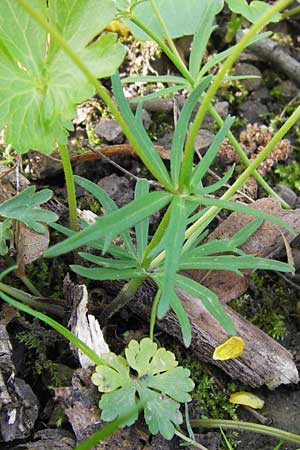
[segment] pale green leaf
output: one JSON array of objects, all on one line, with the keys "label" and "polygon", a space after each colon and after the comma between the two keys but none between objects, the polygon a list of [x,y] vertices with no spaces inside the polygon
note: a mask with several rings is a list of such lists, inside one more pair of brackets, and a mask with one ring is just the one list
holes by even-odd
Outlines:
[{"label": "pale green leaf", "polygon": [[[226,0],[227,3],[230,10],[237,14],[239,14],[246,18],[249,22],[254,23],[264,14],[271,9],[272,6],[266,2],[260,1],[255,1],[257,0],[252,1],[248,4],[247,0]],[[271,22],[278,22],[280,15],[279,13],[276,13],[270,21]]]},{"label": "pale green leaf", "polygon": [[182,275],[178,274],[176,278],[176,286],[184,290],[195,297],[200,299],[205,307],[212,315],[224,328],[228,334],[233,335],[236,333],[235,327],[232,320],[228,315],[221,304],[216,294],[206,287],[201,285],[195,281]]},{"label": "pale green leaf", "polygon": [[[66,144],[68,131],[73,129],[72,121],[76,115],[76,105],[83,102],[95,93],[95,89],[79,69],[56,43],[53,39],[49,39],[46,32],[27,14],[17,1],[2,0],[0,20],[0,129],[7,126],[6,139],[19,153],[34,149],[50,154],[58,144]],[[48,2],[39,0],[28,0],[28,4],[55,26],[72,49],[98,78],[112,75],[123,60],[126,48],[116,42],[116,35],[108,34],[102,36],[90,45],[88,45],[114,16],[113,0],[49,0]]]},{"label": "pale green leaf", "polygon": [[96,223],[87,227],[83,230],[71,236],[64,241],[49,248],[43,255],[47,257],[54,257],[68,252],[86,244],[92,243],[110,233],[111,236],[115,236],[134,225],[141,220],[153,214],[165,206],[169,201],[171,196],[169,194],[161,192],[153,192],[143,196],[139,200],[134,200],[129,204],[117,210],[106,216],[96,219]]},{"label": "pale green leaf", "polygon": [[38,192],[35,192],[36,188],[35,186],[30,186],[19,194],[7,200],[0,205],[0,216],[2,216],[10,219],[14,219],[22,222],[30,228],[39,233],[43,233],[45,230],[43,223],[47,224],[58,220],[58,216],[51,211],[40,208],[40,205],[48,201],[53,195],[52,191],[48,189],[44,189]]},{"label": "pale green leaf", "polygon": [[[198,29],[202,17],[203,17],[206,7],[212,0],[185,0],[184,2],[181,0],[156,0],[156,4],[172,38],[176,38],[181,36],[194,34]],[[161,38],[165,38],[163,31],[156,17],[149,0],[139,3],[134,9],[134,15]],[[135,25],[129,21],[125,20],[131,30],[136,37],[141,40],[149,40],[149,36],[142,31]],[[223,7],[223,0],[213,0],[216,4],[216,13],[220,11]],[[118,0],[116,2],[121,8],[123,3]]]}]

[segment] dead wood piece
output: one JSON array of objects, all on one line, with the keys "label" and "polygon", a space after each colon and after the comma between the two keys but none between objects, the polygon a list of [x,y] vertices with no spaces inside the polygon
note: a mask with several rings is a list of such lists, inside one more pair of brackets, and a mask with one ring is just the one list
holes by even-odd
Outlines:
[{"label": "dead wood piece", "polygon": [[17,439],[23,439],[29,436],[33,428],[38,415],[39,404],[36,396],[29,385],[22,379],[15,377],[15,367],[12,361],[12,349],[5,325],[0,324],[0,403],[1,407],[0,412],[0,441],[8,442]]},{"label": "dead wood piece", "polygon": [[[297,368],[290,353],[270,337],[225,305],[224,308],[233,320],[239,336],[245,340],[245,350],[239,358],[226,361],[217,361],[212,359],[214,349],[228,338],[227,334],[215,318],[208,313],[199,299],[193,297],[180,289],[177,292],[191,321],[193,335],[190,349],[193,354],[201,360],[211,363],[221,368],[234,379],[238,379],[249,386],[256,387],[266,384],[271,390],[281,384],[297,383],[299,379]],[[150,308],[154,293],[154,287],[147,282],[139,291],[134,299],[129,303],[129,307],[137,314],[144,319],[150,317]],[[164,331],[182,341],[180,327],[176,318],[172,313],[168,313],[166,317],[156,324]]]},{"label": "dead wood piece", "polygon": [[34,434],[34,441],[26,444],[22,444],[17,446],[12,450],[70,450],[74,449],[76,444],[74,439],[70,433],[64,430],[56,429],[44,429]]},{"label": "dead wood piece", "polygon": [[[245,276],[241,277],[231,272],[225,271],[194,271],[184,272],[195,280],[206,286],[217,294],[224,305],[225,309],[233,320],[237,330],[237,334],[242,337],[245,342],[245,350],[240,358],[227,361],[213,361],[212,357],[214,349],[229,337],[214,317],[209,314],[202,304],[200,299],[194,298],[182,290],[178,290],[178,294],[181,299],[191,321],[193,332],[191,349],[197,357],[220,367],[234,379],[238,379],[251,386],[256,387],[264,384],[273,389],[280,384],[297,383],[299,379],[297,368],[290,353],[279,344],[263,332],[225,305],[228,301],[237,297],[245,292],[247,288],[250,271],[244,271]],[[295,237],[275,224],[265,221],[258,231],[252,235],[242,247],[246,253],[264,257],[278,257],[285,248],[282,232],[289,242]],[[283,210],[278,201],[271,198],[265,198],[254,202],[251,206],[264,212],[282,218],[297,231],[300,229],[300,210]],[[233,213],[210,234],[209,239],[231,237],[254,217],[238,213]],[[154,294],[154,287],[147,283],[138,293],[128,306],[142,318],[149,317],[151,304]],[[164,320],[158,322],[158,326],[173,336],[181,339],[181,332],[176,317],[169,313]]]},{"label": "dead wood piece", "polygon": [[[72,386],[65,388],[61,388],[55,389],[56,399],[64,405],[66,414],[76,436],[77,441],[80,442],[86,439],[100,428],[105,425],[100,418],[100,413],[97,406],[100,396],[96,387],[92,384],[90,379],[92,372],[91,370],[81,369],[74,373],[72,381]],[[140,450],[145,449],[145,445],[148,440],[147,434],[136,425],[117,431],[103,442],[98,444],[93,448],[96,450]]]},{"label": "dead wood piece", "polygon": [[[99,323],[94,316],[88,313],[88,293],[85,285],[76,285],[72,283],[68,274],[64,280],[64,292],[67,303],[71,306],[71,314],[68,325],[71,329],[72,333],[88,345],[96,354],[100,355],[109,352],[109,348],[104,339]],[[79,360],[81,367],[86,368],[94,366],[94,362],[89,359],[86,355],[77,348],[70,344],[71,349],[75,355]]]},{"label": "dead wood piece", "polygon": [[288,54],[285,48],[284,48],[277,42],[269,38],[266,38],[252,44],[249,48],[254,53],[262,60],[271,63],[277,67],[283,72],[291,79],[299,83],[300,83],[300,63],[294,58]]}]

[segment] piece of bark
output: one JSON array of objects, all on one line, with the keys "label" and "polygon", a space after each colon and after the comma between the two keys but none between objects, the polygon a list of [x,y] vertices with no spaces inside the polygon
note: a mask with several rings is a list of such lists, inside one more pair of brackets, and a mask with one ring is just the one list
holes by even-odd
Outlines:
[{"label": "piece of bark", "polygon": [[13,450],[70,450],[74,449],[76,444],[75,440],[69,432],[65,430],[57,429],[44,429],[34,434],[33,438],[33,442],[25,444],[21,444],[13,448]]},{"label": "piece of bark", "polygon": [[[265,38],[252,44],[248,48],[264,62],[268,62],[280,70],[291,79],[300,84],[300,63],[294,58],[288,54],[286,49],[284,48],[277,42],[269,38]],[[238,33],[238,41],[243,33]]]},{"label": "piece of bark", "polygon": [[[56,400],[63,404],[65,408],[65,413],[72,427],[78,442],[83,441],[106,424],[100,418],[100,412],[97,405],[101,395],[91,381],[92,370],[80,369],[73,373],[72,386],[64,388],[59,388],[55,389]],[[117,431],[103,442],[100,443],[93,447],[96,450],[145,450],[148,439],[148,436],[137,424]]]},{"label": "piece of bark", "polygon": [[0,441],[8,442],[17,439],[24,439],[30,435],[38,415],[39,405],[38,400],[31,388],[25,381],[15,376],[16,369],[12,360],[12,350],[8,334],[5,325],[1,324],[0,327],[0,415]]},{"label": "piece of bark", "polygon": [[[224,308],[233,321],[237,330],[237,334],[245,340],[245,350],[239,358],[223,361],[212,360],[212,356],[215,348],[226,340],[228,336],[224,329],[212,315],[208,313],[200,300],[179,289],[177,292],[190,319],[192,326],[192,342],[189,348],[191,354],[203,361],[211,363],[219,367],[227,373],[231,378],[239,380],[244,384],[254,387],[264,385],[272,389],[282,384],[297,383],[299,379],[297,368],[290,353],[277,342],[225,305]],[[147,283],[140,289],[135,297],[129,304],[130,309],[145,320],[150,319],[150,313],[151,303],[155,293],[155,288]],[[181,331],[176,317],[172,313],[168,313],[163,320],[157,321],[157,326],[182,342]]]},{"label": "piece of bark", "polygon": [[[110,351],[108,346],[104,339],[100,325],[94,316],[88,313],[88,293],[85,285],[76,285],[72,283],[68,274],[65,278],[63,283],[64,293],[67,303],[70,306],[71,314],[68,325],[72,333],[76,336],[92,349],[99,356]],[[89,359],[84,353],[70,343],[71,349],[80,362],[81,367],[86,368],[94,366],[94,362]]]},{"label": "piece of bark", "polygon": [[[191,321],[193,334],[192,343],[190,348],[194,355],[204,361],[212,363],[221,368],[234,379],[238,379],[254,388],[265,384],[270,388],[274,388],[281,384],[297,383],[299,379],[297,368],[290,353],[270,337],[229,308],[226,303],[230,300],[244,293],[247,288],[250,271],[247,271],[244,278],[238,276],[227,271],[189,271],[190,276],[208,287],[219,295],[226,311],[233,320],[237,330],[237,334],[245,340],[245,350],[239,358],[226,361],[217,361],[212,359],[214,349],[228,338],[227,333],[214,317],[203,307],[201,300],[191,296],[182,290],[178,290],[178,294],[181,299]],[[262,257],[272,257],[279,254],[284,248],[284,243],[280,231],[280,227],[269,222],[265,222],[262,226],[242,247],[245,252],[255,254]],[[298,231],[300,227],[300,210],[291,211],[281,209],[279,202],[270,198],[258,200],[250,206],[282,218]],[[210,234],[210,239],[232,236],[253,218],[239,213],[233,213]],[[146,283],[128,305],[132,310],[143,318],[149,317],[151,303],[155,293],[155,289],[152,284]],[[158,326],[173,336],[181,340],[181,332],[176,317],[170,312],[163,320],[157,322]],[[281,230],[289,242],[294,237],[287,232]]]}]

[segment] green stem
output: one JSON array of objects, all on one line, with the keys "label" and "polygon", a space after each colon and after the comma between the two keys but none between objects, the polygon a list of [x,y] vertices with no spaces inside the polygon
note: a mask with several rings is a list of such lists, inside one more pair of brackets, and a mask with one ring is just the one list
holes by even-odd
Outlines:
[{"label": "green stem", "polygon": [[23,8],[42,28],[46,30],[73,62],[81,71],[85,75],[87,79],[95,88],[99,96],[108,107],[110,111],[122,129],[128,140],[135,149],[138,156],[149,170],[166,189],[172,191],[172,185],[166,185],[165,181],[161,176],[159,171],[149,162],[145,156],[143,148],[136,139],[135,134],[135,130],[131,130],[107,90],[93,74],[82,60],[72,49],[53,25],[42,16],[24,0],[16,0]]},{"label": "green stem", "polygon": [[124,285],[119,293],[112,301],[109,305],[103,312],[103,316],[108,319],[126,305],[134,296],[137,290],[143,282],[145,278],[136,278],[131,280]]},{"label": "green stem", "polygon": [[75,185],[72,167],[68,151],[67,145],[63,144],[58,145],[63,167],[65,178],[67,190],[67,194],[69,209],[69,216],[70,226],[72,230],[77,231],[78,227],[77,226],[77,206]]},{"label": "green stem", "polygon": [[156,320],[156,316],[158,304],[160,299],[161,293],[160,289],[158,289],[158,290],[153,301],[151,309],[150,324],[150,329],[149,336],[152,341],[153,341],[154,337],[154,331]]},{"label": "green stem", "polygon": [[[236,192],[245,182],[249,176],[253,174],[253,172],[269,154],[272,150],[285,135],[300,117],[300,105],[273,137],[252,163],[248,167],[237,179],[229,189],[225,193],[221,198],[221,200],[229,200]],[[188,238],[196,231],[209,219],[220,209],[216,206],[210,208],[207,212],[186,231],[186,238]]]},{"label": "green stem", "polygon": [[300,6],[296,6],[298,7],[292,8],[281,14],[280,19],[281,20],[283,20],[287,18],[300,13]]},{"label": "green stem", "polygon": [[185,147],[180,176],[180,188],[183,189],[185,185],[188,185],[190,180],[193,166],[194,146],[195,140],[199,129],[205,116],[205,115],[209,108],[212,100],[220,86],[227,72],[229,71],[240,54],[248,44],[252,37],[264,27],[276,13],[280,11],[290,4],[293,0],[280,0],[274,4],[273,7],[260,17],[255,24],[253,24],[249,30],[236,45],[233,52],[228,57],[219,71],[207,92],[199,109],[190,130]]},{"label": "green stem", "polygon": [[0,291],[20,301],[24,304],[30,306],[39,311],[54,315],[61,318],[65,316],[65,309],[58,305],[53,304],[49,304],[45,302],[34,299],[31,295],[27,294],[22,291],[0,282]]},{"label": "green stem", "polygon": [[[289,209],[290,205],[283,200],[271,187],[255,169],[252,175],[254,176],[258,183],[262,186],[265,191],[275,198],[280,201],[281,205],[285,208]],[[227,134],[227,136],[231,144],[234,148],[243,163],[248,167],[251,163],[251,162],[245,153],[237,140],[230,130]],[[221,117],[215,109],[210,104],[209,112],[216,122],[220,128],[225,124]]]},{"label": "green stem", "polygon": [[[133,15],[130,20],[143,31],[151,37],[160,47],[166,55],[173,63],[177,68],[178,70],[183,76],[190,84],[192,89],[194,87],[196,82],[182,61],[180,57],[178,59],[170,49],[161,38],[138,19]],[[279,200],[283,207],[290,208],[290,207],[269,185],[256,170],[253,175],[256,179],[258,183],[262,186],[265,191],[274,197]],[[246,166],[250,165],[250,161],[239,144],[232,133],[229,131],[227,135],[231,143],[235,149]],[[209,111],[212,116],[220,127],[225,123],[214,108],[210,103]]]},{"label": "green stem", "polygon": [[[253,174],[253,172],[269,154],[277,143],[282,139],[289,130],[300,118],[300,105],[277,132],[266,146],[248,167],[237,179],[233,184],[224,194],[220,199],[223,200],[229,200],[245,182],[249,176]],[[193,233],[202,232],[202,227],[211,221],[214,216],[220,211],[220,207],[214,206],[208,209],[205,214],[186,230],[185,237],[187,239],[186,246],[189,242],[189,238],[194,239]],[[163,251],[151,262],[150,268],[152,269],[158,266],[165,258],[165,251]]]},{"label": "green stem", "polygon": [[221,428],[248,431],[259,433],[286,441],[295,443],[300,445],[300,436],[280,429],[260,424],[248,422],[236,421],[217,419],[197,419],[195,420],[191,420],[191,424],[193,427],[208,428]]},{"label": "green stem", "polygon": [[20,279],[26,287],[33,295],[38,297],[42,297],[42,295],[34,285],[29,278],[25,275],[21,277],[20,278]]},{"label": "green stem", "polygon": [[130,17],[130,21],[136,25],[157,43],[162,50],[183,76],[187,80],[188,80],[192,87],[194,85],[195,81],[181,59],[182,58],[176,56],[160,37],[145,25],[137,18],[134,16]]},{"label": "green stem", "polygon": [[[175,45],[167,27],[156,4],[156,0],[150,0],[152,8],[160,25],[162,29],[167,42],[177,62],[180,67],[184,66],[185,68],[185,65]],[[191,75],[191,79],[193,79],[192,77]]]},{"label": "green stem", "polygon": [[199,443],[186,436],[177,430],[175,431],[175,435],[179,437],[179,438],[183,440],[191,446],[202,450],[209,450],[207,449],[209,448],[205,447]]}]

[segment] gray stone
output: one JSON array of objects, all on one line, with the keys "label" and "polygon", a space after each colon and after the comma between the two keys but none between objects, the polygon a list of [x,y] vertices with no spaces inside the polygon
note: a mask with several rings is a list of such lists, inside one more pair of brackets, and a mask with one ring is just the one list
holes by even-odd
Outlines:
[{"label": "gray stone", "polygon": [[292,99],[293,98],[297,95],[298,95],[299,91],[296,85],[293,81],[289,80],[284,80],[286,81],[282,81],[279,87],[281,96],[282,96],[288,100]]},{"label": "gray stone", "polygon": [[261,85],[262,81],[261,76],[262,78],[262,74],[261,72],[258,68],[251,64],[243,63],[241,63],[236,66],[235,75],[236,76],[254,75],[259,77],[261,78],[251,78],[243,80],[240,80],[240,82],[247,90],[252,91],[257,90]]},{"label": "gray stone", "polygon": [[199,151],[200,153],[204,151],[209,147],[213,140],[215,136],[212,132],[206,129],[200,129],[196,137],[194,146],[196,151]]},{"label": "gray stone", "polygon": [[280,184],[276,186],[275,190],[280,197],[284,200],[293,208],[295,207],[297,200],[297,195],[292,189],[287,186],[283,184]]},{"label": "gray stone", "polygon": [[119,207],[123,206],[133,199],[133,190],[130,185],[130,183],[127,178],[123,176],[119,176],[116,174],[112,174],[101,179],[97,184],[102,187],[117,204]]},{"label": "gray stone", "polygon": [[96,125],[94,130],[96,135],[100,137],[105,139],[108,142],[114,144],[119,144],[123,142],[125,138],[123,132],[121,128],[115,120],[111,119],[101,119]]},{"label": "gray stone", "polygon": [[[217,102],[214,106],[214,108],[218,113],[221,117],[223,119],[225,119],[227,117],[229,110],[229,103],[225,101],[220,101],[222,102]],[[213,118],[209,115],[211,114],[206,114],[206,115],[203,121],[202,126],[203,128],[210,129],[213,125],[215,123]]]},{"label": "gray stone", "polygon": [[147,131],[149,129],[152,123],[152,119],[150,114],[149,113],[146,109],[143,109],[142,112],[142,119],[144,127]]},{"label": "gray stone", "polygon": [[268,113],[268,109],[267,108],[264,104],[259,101],[251,100],[247,100],[240,105],[239,105],[238,109],[239,113],[242,118],[246,118],[250,123],[256,123],[254,122],[261,124],[263,123],[263,116],[267,114]]}]

